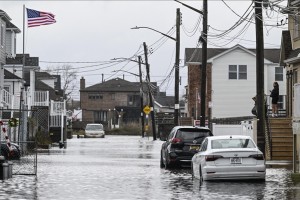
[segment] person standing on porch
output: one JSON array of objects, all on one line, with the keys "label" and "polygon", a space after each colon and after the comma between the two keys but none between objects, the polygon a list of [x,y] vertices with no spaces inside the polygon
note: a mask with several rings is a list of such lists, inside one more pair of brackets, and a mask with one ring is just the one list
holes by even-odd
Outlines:
[{"label": "person standing on porch", "polygon": [[270,97],[272,97],[272,117],[277,117],[278,115],[278,108],[279,92],[279,86],[278,82],[274,82],[273,85],[273,90],[271,92]]}]

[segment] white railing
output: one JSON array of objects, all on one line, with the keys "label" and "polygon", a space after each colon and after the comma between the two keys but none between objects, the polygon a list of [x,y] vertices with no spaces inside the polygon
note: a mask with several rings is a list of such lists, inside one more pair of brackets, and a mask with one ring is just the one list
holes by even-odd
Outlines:
[{"label": "white railing", "polygon": [[33,96],[31,99],[31,104],[32,102],[31,106],[49,106],[49,91],[34,91]]},{"label": "white railing", "polygon": [[10,93],[3,89],[0,92],[3,94],[1,95],[0,96],[2,96],[1,102],[2,102],[5,107],[6,105],[9,109],[13,109],[14,99],[14,95],[10,94]]},{"label": "white railing", "polygon": [[51,116],[50,114],[50,127],[61,127],[62,122],[61,118],[62,119],[61,117],[63,116],[59,115],[55,115]]}]

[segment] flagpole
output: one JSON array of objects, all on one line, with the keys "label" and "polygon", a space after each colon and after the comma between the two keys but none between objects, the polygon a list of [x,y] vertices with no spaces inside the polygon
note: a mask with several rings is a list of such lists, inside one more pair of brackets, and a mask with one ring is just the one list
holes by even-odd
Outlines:
[{"label": "flagpole", "polygon": [[[23,125],[24,121],[23,119],[24,117],[24,113],[22,113],[22,105],[24,89],[24,79],[25,61],[25,6],[23,3],[23,50],[22,69],[22,75],[21,79],[22,81],[21,85],[22,84],[20,92],[20,96],[19,111],[19,115],[18,132],[18,142],[20,142],[20,138],[21,128],[25,127],[22,125],[21,127],[21,122]],[[16,138],[15,139],[16,141]]]}]

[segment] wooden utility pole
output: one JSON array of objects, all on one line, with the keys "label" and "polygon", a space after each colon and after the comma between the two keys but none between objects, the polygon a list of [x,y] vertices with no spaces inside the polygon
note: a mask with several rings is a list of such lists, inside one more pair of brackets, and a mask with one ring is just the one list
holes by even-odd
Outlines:
[{"label": "wooden utility pole", "polygon": [[[205,126],[206,114],[206,83],[207,75],[206,77],[207,59],[207,24],[208,20],[207,9],[208,9],[207,0],[203,0],[203,31],[201,36],[202,46],[202,64],[200,65],[201,77],[201,87],[200,91],[201,97],[201,111],[200,126]],[[202,67],[202,71],[201,69]]]},{"label": "wooden utility pole", "polygon": [[147,47],[145,42],[143,42],[145,58],[146,69],[147,73],[147,81],[146,81],[147,83],[149,95],[149,100],[151,111],[150,115],[151,113],[152,128],[153,136],[153,140],[156,140],[156,131],[155,120],[154,113],[153,98],[150,87],[151,82],[150,80],[148,58],[148,52]]},{"label": "wooden utility pole", "polygon": [[175,93],[174,118],[174,125],[177,126],[178,126],[179,122],[179,111],[180,107],[179,100],[179,68],[180,50],[180,15],[180,10],[181,9],[177,8],[176,15],[176,49],[175,68]]},{"label": "wooden utility pole", "polygon": [[142,130],[141,128],[142,133],[141,134],[143,138],[144,136],[144,131],[145,133],[144,124],[145,126],[144,120],[144,116],[143,107],[144,109],[143,100],[143,85],[142,78],[141,63],[141,56],[138,56],[139,70],[140,86],[140,96],[141,112],[141,116]]},{"label": "wooden utility pole", "polygon": [[256,37],[256,88],[257,118],[257,144],[260,150],[265,154],[265,133],[264,135],[265,127],[265,113],[266,113],[265,109],[264,78],[264,48],[263,27],[262,5],[263,0],[255,0],[255,9]]}]

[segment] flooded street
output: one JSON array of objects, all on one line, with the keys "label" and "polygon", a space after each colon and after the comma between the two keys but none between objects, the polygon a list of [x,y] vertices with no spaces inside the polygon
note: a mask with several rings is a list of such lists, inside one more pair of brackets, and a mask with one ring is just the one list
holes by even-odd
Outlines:
[{"label": "flooded street", "polygon": [[141,199],[145,200],[160,199],[229,199],[300,199],[300,184],[295,186],[290,177],[291,170],[283,168],[271,168],[267,169],[267,173],[266,182],[204,182],[201,186],[199,181],[192,179],[189,168],[172,170],[160,169],[159,164],[161,141],[152,141],[152,138],[142,138],[138,136],[107,136],[103,139],[80,139],[74,138],[68,141],[68,145],[67,149],[59,149],[57,146],[38,154],[38,172],[37,177],[33,176],[14,175],[12,179],[1,182],[0,193],[0,199],[95,199]]}]

